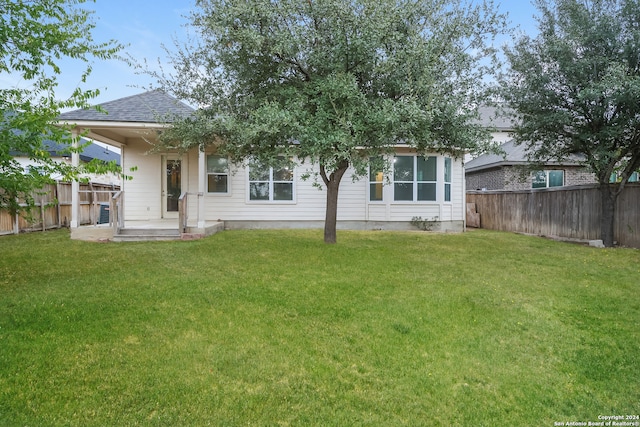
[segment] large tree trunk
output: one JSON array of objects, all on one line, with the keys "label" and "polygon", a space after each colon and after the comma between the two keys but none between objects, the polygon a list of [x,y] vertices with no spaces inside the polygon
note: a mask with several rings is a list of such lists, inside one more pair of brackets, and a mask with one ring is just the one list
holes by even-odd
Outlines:
[{"label": "large tree trunk", "polygon": [[327,186],[326,208],[324,230],[324,242],[332,244],[336,243],[337,239],[337,203],[339,191],[339,184],[334,180],[330,180]]},{"label": "large tree trunk", "polygon": [[601,235],[601,239],[605,247],[612,247],[614,244],[614,225],[616,201],[618,193],[614,191],[608,183],[604,184],[600,183],[601,204],[602,212],[600,221]]},{"label": "large tree trunk", "polygon": [[337,233],[336,229],[337,223],[337,206],[340,182],[349,165],[346,161],[341,162],[336,170],[328,176],[323,165],[320,166],[320,174],[326,186],[327,190],[326,208],[324,230],[324,243],[335,244],[337,240]]}]

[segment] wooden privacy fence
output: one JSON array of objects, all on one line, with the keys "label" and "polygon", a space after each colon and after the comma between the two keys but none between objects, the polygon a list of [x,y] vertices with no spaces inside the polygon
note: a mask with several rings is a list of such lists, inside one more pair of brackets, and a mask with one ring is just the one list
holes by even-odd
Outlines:
[{"label": "wooden privacy fence", "polygon": [[[596,185],[579,186],[517,191],[468,191],[466,195],[467,204],[475,204],[476,210],[480,217],[480,228],[517,232],[545,236],[549,236],[580,240],[595,240],[600,238],[601,196]],[[640,248],[640,183],[627,184],[617,201],[614,228],[614,240],[624,246]]]},{"label": "wooden privacy fence", "polygon": [[[69,226],[71,219],[72,191],[71,183],[65,182],[58,182],[46,186],[41,190],[34,193],[35,206],[29,215],[22,214],[15,218],[10,215],[8,211],[0,209],[0,234],[16,234],[22,231],[36,231]],[[81,183],[79,197],[79,225],[88,225],[108,222],[109,205],[111,196],[119,191],[119,186],[93,183]]]}]

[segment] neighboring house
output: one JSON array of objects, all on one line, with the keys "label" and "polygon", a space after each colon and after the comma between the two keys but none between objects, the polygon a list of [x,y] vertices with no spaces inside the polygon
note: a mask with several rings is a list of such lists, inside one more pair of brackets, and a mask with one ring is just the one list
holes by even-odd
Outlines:
[{"label": "neighboring house", "polygon": [[512,135],[514,124],[512,118],[494,107],[480,107],[481,123],[492,130],[493,140],[498,144],[502,154],[485,154],[473,159],[466,159],[465,168],[466,190],[524,190],[534,188],[543,188],[595,183],[595,176],[580,165],[579,158],[575,157],[564,162],[549,162],[540,170],[530,170],[524,146],[515,144]]},{"label": "neighboring house", "polygon": [[493,140],[496,144],[501,144],[512,139],[513,123],[512,118],[497,108],[490,106],[481,106],[478,110],[480,117],[480,122],[485,128],[490,129]]},{"label": "neighboring house", "polygon": [[[88,132],[86,136],[120,148],[124,172],[133,178],[122,183],[125,221],[145,221],[178,218],[179,196],[187,194],[187,212],[190,223],[201,230],[209,221],[222,221],[227,228],[265,228],[322,227],[325,215],[326,192],[318,190],[312,179],[304,180],[300,177],[310,169],[318,171],[317,165],[304,164],[291,169],[277,169],[266,167],[235,167],[216,153],[214,146],[207,146],[204,152],[194,148],[182,154],[175,152],[157,152],[152,150],[158,134],[173,118],[193,114],[192,109],[159,90],[100,104],[107,114],[87,109],[63,113],[59,120]],[[348,171],[341,184],[338,205],[338,227],[344,229],[410,229],[412,217],[419,216],[426,220],[438,220],[437,230],[463,230],[465,218],[465,187],[463,162],[450,156],[433,153],[423,157],[406,147],[398,146],[392,173],[386,177],[379,171],[370,171],[368,177],[353,181]]]},{"label": "neighboring house", "polygon": [[595,176],[580,165],[578,158],[561,162],[548,162],[542,170],[531,171],[523,145],[516,145],[514,140],[510,140],[501,144],[500,148],[505,154],[485,154],[467,162],[465,166],[466,184],[467,190],[522,190],[534,188],[542,188],[597,183]]},{"label": "neighboring house", "polygon": [[[81,146],[87,144],[79,155],[79,161],[87,163],[95,159],[107,162],[114,161],[120,166],[120,155],[118,151],[89,141],[83,138],[80,143]],[[48,152],[53,159],[57,159],[61,162],[70,163],[72,156],[67,147],[51,140],[43,140],[43,149]],[[120,186],[120,177],[114,174],[99,175],[87,174],[84,177],[95,183],[114,185]],[[20,163],[25,170],[29,168],[38,167],[38,163],[18,152],[11,152],[17,162]],[[51,177],[55,179],[61,178],[57,176]]]}]

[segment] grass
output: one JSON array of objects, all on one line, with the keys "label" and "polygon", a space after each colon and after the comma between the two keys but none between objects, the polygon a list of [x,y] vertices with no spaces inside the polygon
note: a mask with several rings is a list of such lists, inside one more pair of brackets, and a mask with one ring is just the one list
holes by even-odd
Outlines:
[{"label": "grass", "polygon": [[228,231],[200,241],[112,244],[71,241],[65,230],[0,238],[0,425],[58,426],[159,425],[379,426],[454,425],[464,426],[527,425],[552,426],[555,422],[598,421],[598,415],[640,414],[640,251],[628,249],[596,249],[512,234],[478,231],[456,235],[423,233],[341,232],[338,245],[324,246],[320,231]]}]

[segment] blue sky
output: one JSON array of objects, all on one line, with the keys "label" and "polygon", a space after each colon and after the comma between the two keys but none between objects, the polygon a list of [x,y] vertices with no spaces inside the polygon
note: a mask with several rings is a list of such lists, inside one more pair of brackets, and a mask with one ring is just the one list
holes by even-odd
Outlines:
[{"label": "blue sky", "polygon": [[[98,0],[94,2],[88,1],[84,7],[95,11],[94,18],[96,25],[93,34],[94,41],[99,42],[114,39],[127,46],[124,52],[131,55],[139,61],[146,59],[150,65],[156,66],[158,59],[166,61],[166,55],[161,45],[173,47],[172,38],[185,39],[187,32],[185,26],[188,22],[187,16],[194,6],[195,1],[179,0]],[[96,104],[140,93],[155,82],[149,76],[136,74],[126,63],[115,60],[93,62],[93,71],[88,80],[82,87],[86,89],[100,89],[101,95],[92,101]],[[500,11],[508,13],[512,26],[519,26],[522,31],[532,35],[536,30],[536,24],[533,15],[537,12],[529,0],[503,0],[499,5]],[[64,65],[58,93],[59,98],[67,96],[80,84],[80,74],[82,70],[77,64],[69,63]],[[12,82],[0,79],[0,85],[16,84],[25,85],[20,82]]]}]

